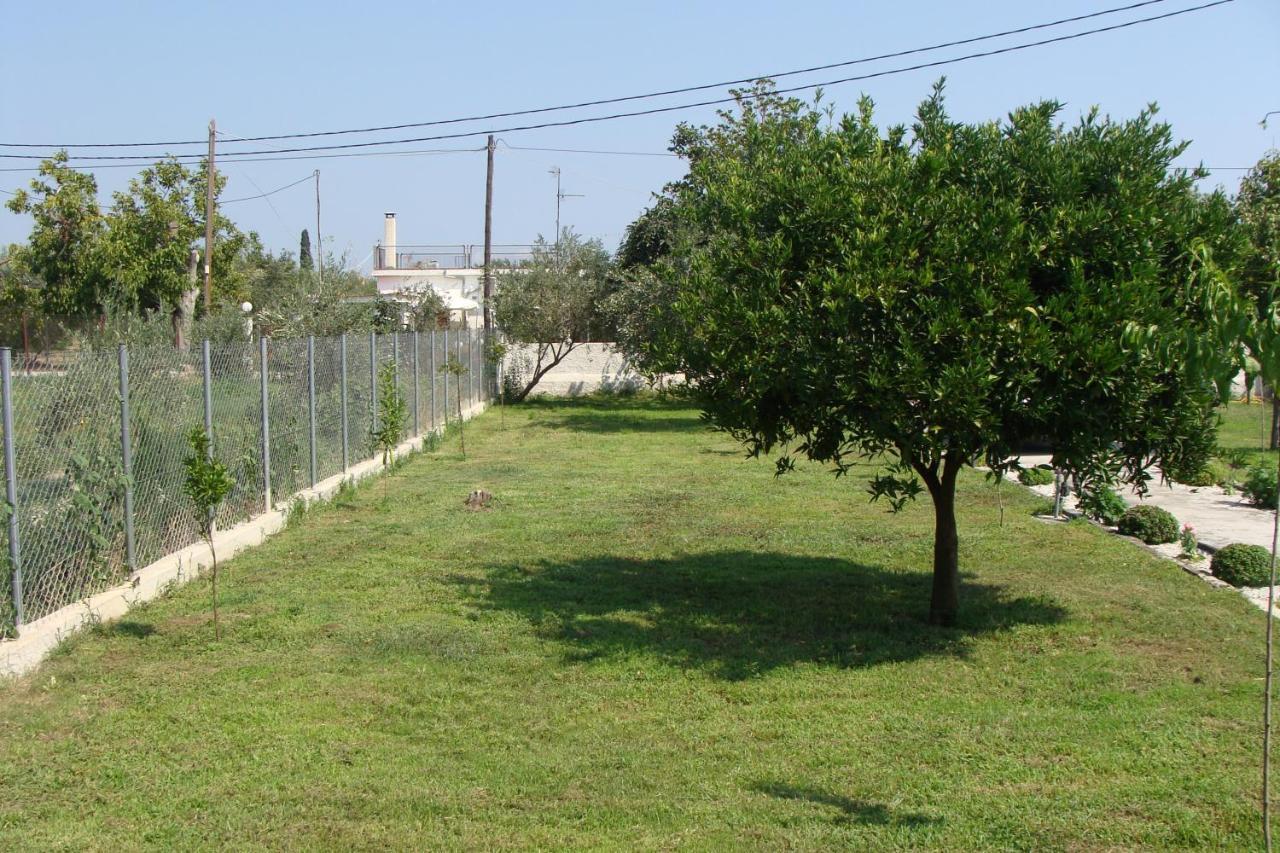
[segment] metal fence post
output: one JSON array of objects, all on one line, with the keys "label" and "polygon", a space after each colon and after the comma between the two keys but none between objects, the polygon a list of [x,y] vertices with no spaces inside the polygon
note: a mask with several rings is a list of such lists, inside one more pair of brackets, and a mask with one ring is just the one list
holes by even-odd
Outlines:
[{"label": "metal fence post", "polygon": [[475,366],[474,361],[474,349],[473,345],[474,333],[474,329],[468,328],[467,331],[467,401],[468,409],[474,406],[474,370]]},{"label": "metal fence post", "polygon": [[340,386],[341,408],[341,441],[342,469],[343,473],[347,473],[349,462],[348,416],[347,401],[347,337],[344,332],[340,337]]},{"label": "metal fence post", "polygon": [[264,336],[259,338],[261,413],[261,460],[262,464],[265,512],[271,512],[272,506],[270,460],[270,445],[268,373],[268,338]]},{"label": "metal fence post", "polygon": [[19,530],[19,515],[13,422],[11,349],[3,346],[0,350],[0,396],[2,403],[3,453],[6,481],[6,499],[8,506],[8,552],[12,574],[12,594],[15,613],[15,628],[19,628],[24,623],[23,584]]},{"label": "metal fence post", "polygon": [[[460,412],[459,416],[461,420],[466,417],[462,411],[462,379],[461,376],[455,381],[455,402],[458,406]],[[454,348],[454,359],[460,366],[462,363],[462,339],[461,334],[455,335]]]},{"label": "metal fence post", "polygon": [[126,562],[131,572],[136,571],[133,506],[133,494],[130,433],[128,352],[125,344],[119,344],[118,349],[120,409],[120,430],[123,478],[124,482],[124,518],[126,557]]},{"label": "metal fence post", "polygon": [[211,390],[211,352],[209,339],[204,339],[202,343],[202,370],[203,392],[204,422],[206,434],[209,440],[209,455],[212,460],[214,450],[213,445],[212,407]]},{"label": "metal fence post", "polygon": [[419,347],[419,332],[415,329],[412,333],[413,359],[413,376],[414,436],[421,435],[420,418],[420,370]]},{"label": "metal fence post", "polygon": [[377,427],[378,401],[378,392],[377,383],[378,379],[377,344],[376,331],[371,329],[369,339],[370,361],[370,378],[371,382],[370,399],[371,412],[370,427],[371,432],[376,431]]},{"label": "metal fence post", "polygon": [[[447,370],[442,372],[443,384],[442,391],[443,401],[444,426],[447,428],[449,420],[449,407],[448,403],[449,379],[449,374]],[[444,366],[449,365],[449,333],[447,325],[444,331],[442,352],[444,356]]]},{"label": "metal fence post", "polygon": [[[201,347],[202,369],[203,408],[205,433],[208,440],[208,459],[212,460],[214,455],[212,416],[211,379],[211,360],[210,343],[208,339],[204,339]],[[212,527],[216,513],[215,509],[209,508],[209,520]]]},{"label": "metal fence post", "polygon": [[435,329],[433,328],[430,333],[429,340],[429,373],[431,377],[430,393],[431,415],[431,428],[434,433],[437,421],[436,414],[437,409],[436,400],[436,389],[437,379],[436,362]]},{"label": "metal fence post", "polygon": [[308,399],[310,484],[313,489],[317,481],[316,413],[315,384],[315,367],[314,336],[308,334],[307,341],[307,377]]},{"label": "metal fence post", "polygon": [[400,375],[399,346],[400,333],[397,329],[392,335],[392,354],[394,383],[396,388],[399,389]]}]

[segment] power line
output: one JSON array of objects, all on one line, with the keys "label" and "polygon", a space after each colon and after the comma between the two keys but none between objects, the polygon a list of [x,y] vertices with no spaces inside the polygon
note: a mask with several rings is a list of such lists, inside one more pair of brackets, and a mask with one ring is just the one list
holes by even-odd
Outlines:
[{"label": "power line", "polygon": [[499,139],[503,146],[509,150],[566,153],[590,154],[595,155],[637,156],[654,157],[678,157],[679,155],[669,152],[618,151],[612,150],[583,149],[524,146],[511,145],[504,140]]},{"label": "power line", "polygon": [[[429,121],[325,131],[226,138],[228,142],[255,142],[369,133],[490,120],[628,102],[748,84],[763,78],[777,79],[930,52],[1040,30],[1128,11],[1165,2],[1169,0],[1142,0],[1127,5],[992,33],[876,55],[792,70],[756,74],[735,79],[629,95],[535,108]],[[31,147],[59,149],[82,148],[157,147],[204,144],[204,139],[160,142],[43,144],[29,143],[0,143],[0,147],[16,148]]]},{"label": "power line", "polygon": [[[253,157],[237,158],[233,155],[222,155],[223,162],[244,163],[288,161],[300,161],[338,158],[392,156],[414,156],[459,153],[474,153],[484,151],[484,148],[452,148],[448,149],[425,149],[390,151],[368,151],[276,157]],[[204,156],[190,155],[180,155],[171,157],[151,158],[136,158],[145,162],[116,163],[98,164],[91,166],[66,166],[66,168],[82,171],[113,168],[141,168],[163,160],[172,160],[183,165],[198,165],[203,162]],[[14,168],[0,168],[0,173],[9,172],[40,172],[40,167],[16,167]]]},{"label": "power line", "polygon": [[[259,199],[263,199],[303,183],[311,181],[315,178],[313,174],[309,174],[303,178],[274,190],[256,195],[232,199],[220,200],[219,204],[228,204]],[[248,179],[252,182],[252,178]]]},{"label": "power line", "polygon": [[[391,140],[233,152],[244,156],[346,149],[359,149],[369,147],[466,138],[501,133],[570,126],[665,113],[736,102],[737,98],[727,97],[656,108],[526,125]],[[1001,55],[1123,29],[1228,4],[1236,0],[1214,0],[1196,6],[1113,25],[1006,47],[893,69],[772,90],[777,94],[785,94],[950,65],[975,59]],[[77,160],[135,160],[144,159],[141,155],[80,155]],[[44,159],[39,155],[0,154],[0,158],[17,159]]]}]

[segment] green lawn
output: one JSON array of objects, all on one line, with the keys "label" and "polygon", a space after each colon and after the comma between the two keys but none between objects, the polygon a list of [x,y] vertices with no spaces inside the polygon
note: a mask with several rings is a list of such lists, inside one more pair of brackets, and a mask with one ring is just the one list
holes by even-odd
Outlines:
[{"label": "green lawn", "polygon": [[1249,452],[1252,464],[1269,457],[1273,465],[1276,452],[1264,450],[1269,442],[1272,408],[1271,403],[1255,399],[1249,405],[1233,400],[1219,410],[1222,420],[1219,428],[1218,439],[1219,446],[1230,449],[1238,448]]},{"label": "green lawn", "polygon": [[[926,501],[895,517],[868,503],[859,472],[840,480],[812,466],[775,479],[771,463],[744,460],[729,439],[703,429],[694,411],[659,402],[583,400],[493,410],[468,427],[465,461],[451,442],[394,473],[386,502],[378,485],[308,516],[269,543],[226,564],[221,642],[208,622],[208,585],[196,583],[70,643],[35,674],[0,690],[0,833],[5,849],[195,847],[342,849],[395,847],[1116,849],[1255,845],[1262,616],[1234,592],[1217,590],[1090,524],[1049,525],[1030,517],[1031,495],[1006,486],[1003,529],[992,486],[975,473],[961,480],[963,611],[958,629],[926,627],[932,516]],[[462,501],[477,486],[496,495],[491,511],[467,512]]]}]

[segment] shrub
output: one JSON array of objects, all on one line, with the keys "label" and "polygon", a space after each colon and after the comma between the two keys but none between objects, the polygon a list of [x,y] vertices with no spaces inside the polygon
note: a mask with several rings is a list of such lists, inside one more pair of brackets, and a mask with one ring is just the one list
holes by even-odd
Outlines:
[{"label": "shrub", "polygon": [[1122,497],[1109,487],[1104,485],[1084,490],[1079,497],[1079,508],[1087,517],[1106,525],[1113,526],[1117,525],[1127,509],[1127,505]]},{"label": "shrub", "polygon": [[1265,548],[1257,545],[1236,543],[1225,546],[1214,555],[1211,562],[1211,573],[1216,577],[1234,586],[1243,586],[1254,587],[1267,585],[1270,578],[1270,552]]},{"label": "shrub", "polygon": [[1249,465],[1251,455],[1248,451],[1242,448],[1232,448],[1218,447],[1215,454],[1231,469],[1246,469]]},{"label": "shrub", "polygon": [[1197,561],[1203,559],[1199,552],[1199,546],[1194,527],[1189,524],[1184,525],[1180,536],[1181,552],[1180,557],[1187,560]]},{"label": "shrub", "polygon": [[1035,467],[1020,470],[1017,476],[1020,483],[1027,486],[1048,485],[1054,483],[1054,475],[1052,471],[1045,468]]},{"label": "shrub", "polygon": [[1120,533],[1138,538],[1147,544],[1163,544],[1179,541],[1179,527],[1176,518],[1169,512],[1153,505],[1144,504],[1128,508],[1121,517],[1117,526]]},{"label": "shrub", "polygon": [[1270,464],[1263,464],[1250,469],[1241,488],[1242,495],[1252,504],[1259,507],[1273,509],[1277,509],[1277,472]]}]

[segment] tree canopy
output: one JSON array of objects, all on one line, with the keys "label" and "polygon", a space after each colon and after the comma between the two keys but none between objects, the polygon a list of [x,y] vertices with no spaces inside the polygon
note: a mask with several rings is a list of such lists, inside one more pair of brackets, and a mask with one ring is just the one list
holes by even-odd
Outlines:
[{"label": "tree canopy", "polygon": [[593,330],[600,322],[600,303],[610,269],[609,255],[598,240],[585,240],[566,228],[557,244],[549,243],[540,236],[534,245],[530,261],[518,268],[499,272],[494,305],[494,321],[507,340],[532,347],[532,362],[522,374],[512,396],[521,401],[531,392],[544,375],[580,344],[593,339]]},{"label": "tree canopy", "polygon": [[[31,319],[54,318],[65,321],[92,346],[96,329],[107,339],[162,339],[171,312],[189,313],[193,284],[189,274],[191,252],[203,250],[207,166],[192,169],[171,158],[143,168],[124,191],[114,192],[109,209],[101,209],[94,175],[70,167],[64,151],[42,163],[38,177],[6,203],[11,211],[32,216],[32,229],[28,241],[7,251],[0,272],[0,333],[9,339]],[[240,336],[244,324],[238,305],[247,299],[255,306],[259,329],[284,334],[334,334],[379,323],[381,306],[348,302],[348,297],[374,294],[372,280],[346,267],[345,258],[331,259],[323,282],[312,272],[313,258],[268,252],[255,232],[242,232],[216,207],[227,178],[218,174],[215,190],[213,307],[229,306],[227,322],[202,322],[204,334]],[[302,230],[299,247],[302,256],[311,252],[309,232]],[[432,310],[429,299],[422,311]]]},{"label": "tree canopy", "polygon": [[674,354],[711,422],[737,436],[753,454],[776,454],[782,472],[799,456],[832,464],[840,474],[865,457],[887,458],[891,467],[871,480],[870,493],[896,507],[927,488],[935,508],[934,584],[929,619],[947,625],[956,618],[959,596],[955,487],[961,468],[983,462],[999,472],[1015,467],[1024,442],[1048,439],[1056,464],[1088,480],[1113,476],[1145,486],[1150,465],[1187,468],[1212,448],[1214,383],[1226,383],[1234,372],[1232,350],[1213,325],[1217,281],[1197,273],[1197,257],[1215,252],[1224,264],[1232,257],[1232,211],[1225,196],[1197,194],[1194,174],[1171,167],[1184,148],[1150,108],[1122,122],[1090,112],[1070,127],[1057,122],[1062,104],[1048,101],[1016,109],[1005,120],[968,124],[948,117],[940,83],[908,127],[877,128],[870,99],[843,117],[775,94],[762,83],[712,127],[678,129],[675,145],[690,160],[689,174],[668,191],[682,227],[699,237],[677,246],[674,312],[683,329]]}]

